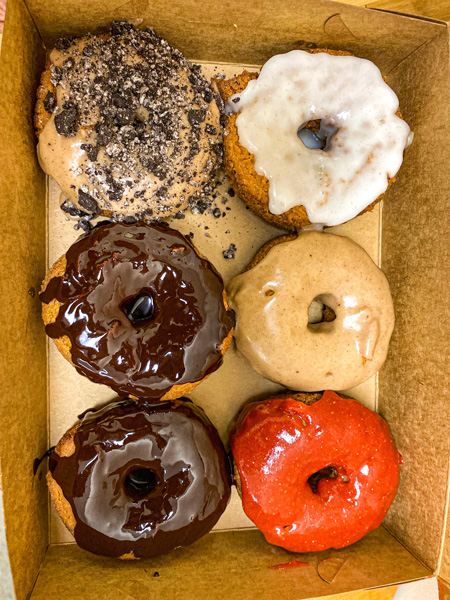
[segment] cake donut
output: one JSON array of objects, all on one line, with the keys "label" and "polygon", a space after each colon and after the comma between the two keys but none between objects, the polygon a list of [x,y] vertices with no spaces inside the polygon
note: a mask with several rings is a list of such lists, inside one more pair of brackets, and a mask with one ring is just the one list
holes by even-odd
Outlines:
[{"label": "cake donut", "polygon": [[351,398],[342,398],[331,390],[319,394],[289,393],[261,402],[253,403],[245,407],[230,435],[236,477],[245,513],[263,533],[268,542],[295,552],[307,552],[343,548],[355,542],[380,525],[396,494],[399,483],[399,467],[403,460],[396,447],[385,422],[381,417]]},{"label": "cake donut", "polygon": [[210,181],[221,161],[220,99],[200,73],[199,68],[193,65],[152,30],[136,30],[130,23],[114,22],[108,34],[58,40],[43,74],[38,92],[35,116],[39,160],[43,170],[57,181],[65,199],[84,213],[95,214],[102,212],[119,220],[132,217],[147,219],[174,214],[186,208],[190,199],[198,196]]},{"label": "cake donut", "polygon": [[101,224],[75,242],[47,273],[40,295],[46,332],[66,359],[72,363],[79,373],[98,383],[108,385],[119,394],[147,398],[176,398],[188,392],[219,367],[232,339],[234,317],[228,306],[221,278],[209,261],[199,255],[190,241],[180,233],[164,225],[148,225],[141,222],[136,224],[114,223]]},{"label": "cake donut", "polygon": [[275,56],[266,62],[259,74],[245,72],[231,80],[217,80],[217,85],[230,113],[224,134],[224,168],[238,196],[255,212],[270,222],[289,229],[306,226],[311,223],[332,226],[342,223],[373,207],[393,180],[402,163],[404,150],[412,139],[409,126],[400,116],[398,98],[384,80],[378,68],[370,61],[339,52],[317,50],[308,52],[296,50]]},{"label": "cake donut", "polygon": [[143,558],[165,554],[178,547],[191,544],[210,531],[226,508],[230,495],[230,465],[218,433],[201,408],[183,399],[153,403],[147,402],[139,404],[129,398],[108,404],[98,411],[89,412],[65,434],[50,455],[47,481],[53,502],[60,516],[80,547],[95,554],[126,559]]},{"label": "cake donut", "polygon": [[379,370],[385,360],[394,324],[394,309],[388,283],[383,273],[360,246],[348,238],[321,232],[304,232],[299,235],[284,236],[271,241],[259,251],[249,269],[232,280],[228,288],[228,301],[236,316],[235,340],[238,349],[254,369],[265,377],[290,389],[312,392],[326,389],[345,390],[363,382]]}]

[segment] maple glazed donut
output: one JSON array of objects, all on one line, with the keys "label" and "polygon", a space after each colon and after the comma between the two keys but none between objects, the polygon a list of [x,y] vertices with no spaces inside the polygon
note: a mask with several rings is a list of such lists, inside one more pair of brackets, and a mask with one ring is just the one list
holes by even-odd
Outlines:
[{"label": "maple glazed donut", "polygon": [[184,56],[151,30],[137,30],[129,22],[114,22],[111,27],[110,33],[58,40],[43,74],[37,96],[35,126],[39,141],[38,156],[43,170],[55,179],[69,205],[89,214],[102,213],[117,220],[129,218],[146,219],[169,216],[185,209],[191,199],[197,198],[214,175],[221,161],[222,150],[219,107],[220,99],[200,73],[200,68],[191,64]]},{"label": "maple glazed donut", "polygon": [[217,80],[217,87],[230,112],[224,134],[224,168],[238,196],[256,213],[270,222],[289,229],[306,226],[311,223],[332,226],[345,222],[373,207],[393,180],[403,161],[403,152],[411,140],[410,128],[400,116],[398,98],[384,80],[378,68],[370,61],[339,52],[317,50],[309,52],[295,50],[288,53],[274,56],[266,62],[259,74],[245,72],[231,80]]},{"label": "maple glazed donut", "polygon": [[307,552],[343,548],[355,542],[380,525],[397,492],[399,481],[399,465],[404,462],[396,448],[386,423],[381,417],[350,398],[342,398],[331,390],[316,394],[290,393],[245,406],[229,437],[235,466],[235,474],[245,513],[264,534],[268,542],[295,552]]},{"label": "maple glazed donut", "polygon": [[228,301],[236,316],[235,339],[238,350],[249,362],[253,369],[265,377],[290,389],[311,392],[327,389],[344,390],[363,382],[379,370],[385,360],[395,320],[392,298],[386,278],[362,247],[348,238],[321,232],[304,232],[298,235],[285,236],[271,241],[259,251],[249,269],[233,279],[228,286]]},{"label": "maple glazed donut", "polygon": [[79,373],[98,383],[108,385],[120,395],[147,398],[176,398],[187,393],[221,365],[223,356],[231,343],[234,321],[233,313],[229,310],[221,278],[209,261],[201,257],[188,239],[180,233],[164,225],[149,225],[141,222],[136,224],[114,223],[101,224],[75,242],[47,273],[40,295],[46,332],[66,359],[74,365]]},{"label": "maple glazed donut", "polygon": [[90,411],[65,434],[50,455],[47,481],[53,502],[65,525],[74,536],[79,546],[95,554],[128,559],[149,557],[168,553],[175,548],[191,544],[210,531],[226,508],[230,495],[231,476],[229,462],[218,433],[201,408],[184,399],[156,402],[141,402],[125,399],[108,404],[98,411]]}]

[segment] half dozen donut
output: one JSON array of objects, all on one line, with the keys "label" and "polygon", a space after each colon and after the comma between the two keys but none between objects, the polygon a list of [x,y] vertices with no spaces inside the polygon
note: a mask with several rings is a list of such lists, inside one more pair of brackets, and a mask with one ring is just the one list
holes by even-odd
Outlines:
[{"label": "half dozen donut", "polygon": [[[130,559],[155,556],[192,543],[212,529],[227,506],[233,481],[238,489],[245,512],[271,543],[299,553],[342,547],[354,543],[381,523],[398,490],[400,457],[384,420],[355,400],[337,392],[360,384],[379,370],[385,360],[394,324],[393,304],[386,277],[359,245],[346,237],[297,228],[340,224],[373,207],[394,180],[413,135],[399,113],[398,99],[374,64],[342,52],[297,50],[271,58],[258,74],[245,72],[234,79],[206,81],[195,66],[151,30],[137,30],[129,23],[113,23],[109,34],[58,40],[41,80],[35,114],[40,164],[61,186],[64,210],[85,220],[105,217],[85,232],[47,272],[40,295],[46,332],[63,356],[85,377],[112,388],[120,397],[100,409],[87,411],[51,451],[47,479],[52,499],[61,518],[81,547],[96,554]],[[262,247],[245,271],[232,280],[226,293],[220,274],[186,237],[157,220],[186,210],[209,187],[222,158],[221,113],[225,170],[239,197],[260,216],[292,231]],[[238,351],[255,371],[287,388],[284,394],[244,406],[230,434],[231,462],[218,433],[202,409],[184,397],[220,366],[234,336]]]}]

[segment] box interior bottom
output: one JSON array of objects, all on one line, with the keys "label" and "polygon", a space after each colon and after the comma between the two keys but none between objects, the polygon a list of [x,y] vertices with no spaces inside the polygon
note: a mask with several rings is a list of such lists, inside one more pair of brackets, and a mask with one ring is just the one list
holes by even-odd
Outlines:
[{"label": "box interior bottom", "polygon": [[[122,561],[91,555],[72,544],[51,545],[48,550],[30,600],[54,600],[82,598],[86,600],[130,600],[140,598],[156,598],[163,600],[179,597],[185,600],[220,600],[281,597],[285,600],[299,600],[409,581],[429,576],[431,572],[416,559],[382,526],[352,546],[345,549],[306,554],[294,554],[266,543],[261,533],[256,530],[216,532],[209,534],[190,547],[181,548],[166,556],[140,561]],[[294,569],[270,569],[275,565],[288,563],[294,559],[308,564]]]},{"label": "box interior bottom", "polygon": [[[249,211],[237,197],[228,194],[230,185],[225,176],[220,176],[213,205],[221,209],[221,217],[216,219],[210,211],[199,214],[186,213],[184,219],[168,218],[167,222],[174,228],[185,234],[194,233],[193,241],[199,251],[211,261],[223,277],[225,284],[242,271],[260,247],[269,240],[284,234],[284,230],[270,225]],[[225,357],[223,365],[190,394],[191,399],[202,406],[219,431],[223,441],[227,443],[228,435],[235,418],[244,404],[270,395],[284,388],[264,378],[251,369],[247,361],[239,356],[233,344]],[[50,377],[49,396],[49,446],[55,445],[67,429],[73,425],[79,415],[87,409],[102,404],[115,398],[116,394],[108,388],[91,382],[77,373],[73,367],[59,354],[53,343],[49,340],[49,373]],[[48,241],[48,265],[53,264],[79,236],[80,232],[73,229],[74,221],[68,219],[60,209],[61,193],[59,186],[50,178],[49,184]],[[377,205],[374,210],[354,219],[350,222],[327,230],[342,235],[347,235],[363,246],[375,262],[379,265],[381,209]],[[216,526],[217,530],[247,528],[253,525],[244,514],[238,495],[234,492],[228,508]],[[373,410],[377,409],[377,376],[372,376],[369,380],[346,392]],[[202,63],[203,72],[207,78],[221,74],[231,77],[246,69],[252,71],[259,67],[246,65]],[[50,512],[50,543],[62,543],[74,541],[52,508]],[[222,253],[231,243],[235,244],[237,249],[234,259],[225,259]]]},{"label": "box interior bottom", "polygon": [[[184,598],[237,598],[257,593],[268,599],[281,592],[286,600],[326,595],[413,580],[431,574],[383,526],[348,549],[304,555],[296,555],[268,544],[243,513],[238,495],[234,493],[229,506],[213,532],[189,548],[180,549],[167,556],[143,562],[120,562],[90,555],[76,547],[54,510],[50,510],[51,542],[32,596],[32,600],[71,597],[122,599],[156,593],[160,599],[172,598],[174,589],[182,589]],[[197,248],[212,261],[227,283],[245,267],[262,244],[272,238],[284,234],[283,230],[269,225],[247,210],[237,197],[229,196],[229,182],[223,176],[214,203],[222,209],[223,217],[217,219],[210,213],[196,214],[187,213],[184,220],[168,219],[170,225],[186,234],[192,231]],[[203,406],[226,442],[234,418],[242,406],[249,401],[269,395],[282,388],[255,373],[233,348],[228,353],[221,368],[191,394],[192,399]],[[94,384],[77,374],[50,342],[49,347],[50,391],[49,407],[50,423],[49,445],[53,445],[85,409],[115,398],[115,393],[105,387]],[[59,257],[79,235],[59,208],[61,190],[51,178],[49,184],[49,266]],[[381,209],[378,205],[374,210],[330,231],[350,237],[362,245],[378,265],[380,261],[381,229]],[[377,407],[377,376],[348,392],[374,411]],[[207,76],[222,73],[231,76],[242,71],[244,66],[224,64],[202,64]],[[290,562],[294,558],[307,564],[300,568],[278,571],[269,566]],[[237,246],[235,260],[225,260],[221,253],[231,242]]]}]

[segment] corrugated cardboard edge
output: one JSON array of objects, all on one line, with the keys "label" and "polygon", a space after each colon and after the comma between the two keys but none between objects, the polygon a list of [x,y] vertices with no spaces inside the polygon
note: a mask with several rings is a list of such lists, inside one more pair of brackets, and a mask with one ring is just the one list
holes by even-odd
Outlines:
[{"label": "corrugated cardboard edge", "polygon": [[8,3],[7,24],[2,40],[2,50],[0,58],[0,92],[2,99],[0,110],[0,162],[1,166],[0,215],[2,226],[2,244],[0,252],[0,309],[2,316],[2,333],[0,351],[2,402],[1,406],[0,433],[1,474],[3,485],[3,503],[8,550],[16,597],[20,600],[26,597],[33,585],[47,545],[47,494],[44,481],[33,477],[32,468],[34,457],[46,450],[46,377],[45,334],[36,317],[40,311],[38,293],[45,267],[45,250],[39,242],[45,234],[45,178],[38,166],[34,151],[35,141],[33,132],[29,125],[32,115],[37,75],[45,57],[39,36],[27,9],[21,0],[14,0]]}]

